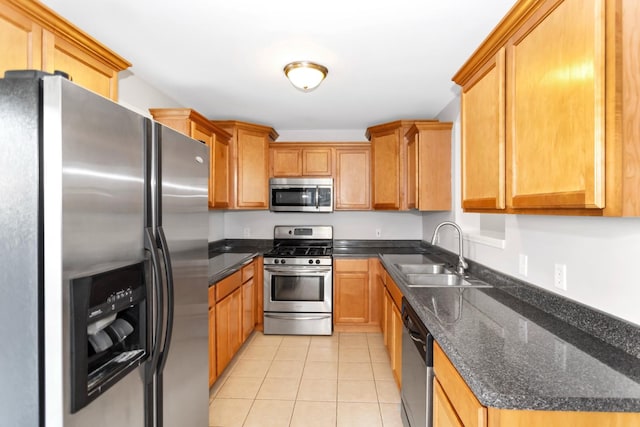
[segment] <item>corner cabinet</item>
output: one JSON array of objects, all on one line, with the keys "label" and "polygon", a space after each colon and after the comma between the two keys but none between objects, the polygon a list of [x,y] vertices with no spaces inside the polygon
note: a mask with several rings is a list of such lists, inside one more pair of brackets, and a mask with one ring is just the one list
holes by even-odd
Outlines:
[{"label": "corner cabinet", "polygon": [[66,72],[74,82],[105,97],[118,101],[118,73],[130,67],[130,63],[88,35],[72,25],[40,2],[24,0],[0,0],[0,39],[2,54],[0,61],[0,77],[8,70],[35,69],[52,73],[57,70]]},{"label": "corner cabinet", "polygon": [[640,97],[640,81],[636,77],[640,61],[637,43],[637,29],[640,24],[640,5],[634,0],[606,1],[539,0],[518,2],[453,79],[462,86],[462,154],[463,208],[468,211],[498,211],[510,213],[615,216],[640,216],[640,197],[637,192],[640,182],[640,111],[636,108]]},{"label": "corner cabinet", "polygon": [[407,132],[405,136],[407,143],[407,205],[409,209],[416,209],[421,211],[444,210],[451,210],[451,133],[452,123],[446,122],[424,124],[420,123],[414,124]]},{"label": "corner cabinet", "polygon": [[372,207],[376,210],[407,210],[407,149],[405,139],[405,134],[414,123],[432,123],[438,121],[432,120],[408,121],[402,120],[374,126],[368,128],[365,135],[371,142]]},{"label": "corner cabinet", "polygon": [[201,141],[210,147],[209,193],[208,202],[210,208],[227,208],[231,206],[230,178],[230,145],[231,135],[214,125],[207,119],[195,110],[184,108],[178,109],[149,109],[150,113],[155,120],[194,139]]},{"label": "corner cabinet", "polygon": [[232,203],[231,208],[240,209],[268,209],[269,205],[268,183],[269,179],[269,143],[278,137],[277,131],[270,127],[237,121],[217,121],[211,123],[231,134],[231,173]]}]

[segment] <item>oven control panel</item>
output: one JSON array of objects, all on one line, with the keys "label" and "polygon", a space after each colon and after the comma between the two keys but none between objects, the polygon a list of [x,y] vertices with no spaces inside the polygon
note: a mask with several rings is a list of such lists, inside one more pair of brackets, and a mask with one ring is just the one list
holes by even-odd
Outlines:
[{"label": "oven control panel", "polygon": [[291,257],[287,258],[277,257],[264,257],[264,265],[297,265],[332,266],[332,258],[330,257],[311,258],[301,257]]}]

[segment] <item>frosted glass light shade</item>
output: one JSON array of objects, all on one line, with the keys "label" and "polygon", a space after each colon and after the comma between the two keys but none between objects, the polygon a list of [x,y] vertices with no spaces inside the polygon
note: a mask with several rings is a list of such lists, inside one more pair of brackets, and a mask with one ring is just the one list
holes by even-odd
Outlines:
[{"label": "frosted glass light shade", "polygon": [[297,61],[287,64],[284,68],[284,73],[293,85],[295,87],[305,92],[308,92],[316,88],[324,79],[328,73],[328,69],[321,65],[307,61]]}]

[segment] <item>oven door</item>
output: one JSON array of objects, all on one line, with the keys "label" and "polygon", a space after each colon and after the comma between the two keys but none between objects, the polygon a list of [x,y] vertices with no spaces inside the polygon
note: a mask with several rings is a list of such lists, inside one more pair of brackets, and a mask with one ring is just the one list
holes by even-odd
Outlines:
[{"label": "oven door", "polygon": [[332,266],[264,266],[264,311],[296,313],[332,313]]}]

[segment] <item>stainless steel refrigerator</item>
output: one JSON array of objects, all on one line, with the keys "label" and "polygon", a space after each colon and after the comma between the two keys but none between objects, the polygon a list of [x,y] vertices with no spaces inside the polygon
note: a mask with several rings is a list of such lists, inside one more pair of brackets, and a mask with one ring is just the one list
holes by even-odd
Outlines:
[{"label": "stainless steel refrigerator", "polygon": [[208,350],[207,257],[208,224],[207,193],[209,153],[204,145],[57,76],[44,76],[31,72],[0,80],[0,426],[206,426],[208,422]]}]

